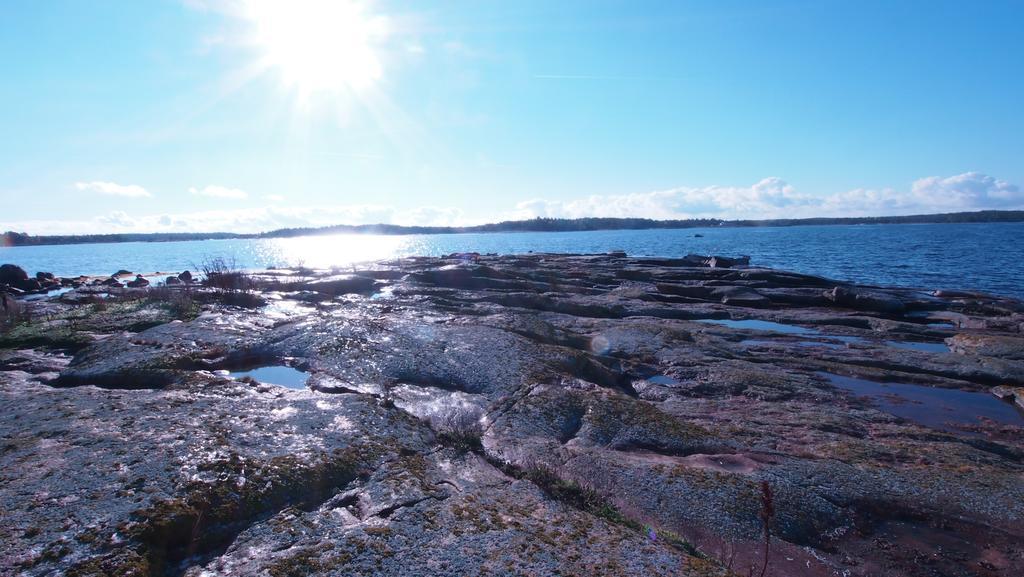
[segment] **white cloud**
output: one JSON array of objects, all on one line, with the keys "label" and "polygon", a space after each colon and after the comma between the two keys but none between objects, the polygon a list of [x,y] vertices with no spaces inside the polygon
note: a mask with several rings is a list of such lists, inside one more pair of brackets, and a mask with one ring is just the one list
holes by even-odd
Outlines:
[{"label": "white cloud", "polygon": [[114,182],[96,181],[90,182],[77,182],[73,185],[77,190],[82,191],[96,192],[101,194],[126,197],[150,197],[153,195],[143,187],[136,185],[122,185]]},{"label": "white cloud", "polygon": [[265,198],[270,201],[275,202],[281,202],[285,201],[285,197],[283,195],[273,194],[268,194],[270,195],[265,195]]},{"label": "white cloud", "polygon": [[814,204],[813,197],[797,193],[791,185],[776,177],[769,177],[748,187],[720,186],[716,185],[705,187],[680,187],[668,190],[620,195],[593,196],[583,199],[568,201],[531,200],[518,204],[516,213],[519,218],[530,218],[536,216],[559,218],[603,217],[622,217],[668,219],[715,216],[724,214],[741,215],[758,215],[775,212],[782,208],[789,210]]},{"label": "white cloud", "polygon": [[912,188],[912,195],[919,203],[935,206],[997,208],[1007,206],[1020,206],[1023,199],[1020,188],[1012,184],[978,172],[969,172],[945,178],[935,176],[920,179],[914,182]]},{"label": "white cloud", "polygon": [[662,219],[709,218],[750,219],[898,215],[995,209],[1024,208],[1024,196],[1018,186],[975,171],[949,177],[926,177],[913,182],[909,191],[899,191],[895,189],[857,189],[823,196],[797,192],[793,186],[776,177],[767,178],[747,187],[723,186],[683,187],[653,192],[598,196],[566,201],[534,200],[519,203],[511,218],[551,217],[558,218],[602,217],[632,217]]},{"label": "white cloud", "polygon": [[217,185],[208,185],[202,188],[193,187],[189,188],[189,192],[194,195],[204,196],[217,198],[236,199],[244,199],[248,197],[248,193],[243,190],[235,188],[231,188]]}]

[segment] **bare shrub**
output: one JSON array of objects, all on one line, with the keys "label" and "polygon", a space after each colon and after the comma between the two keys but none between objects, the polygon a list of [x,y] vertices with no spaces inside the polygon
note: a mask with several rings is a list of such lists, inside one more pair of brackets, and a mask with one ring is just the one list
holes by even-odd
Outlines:
[{"label": "bare shrub", "polygon": [[227,305],[248,308],[255,308],[265,305],[266,301],[255,292],[258,287],[254,277],[239,269],[235,260],[218,257],[206,260],[199,268],[203,273],[205,277],[201,284],[207,287],[215,289],[219,294],[219,300]]},{"label": "bare shrub", "polygon": [[248,292],[254,289],[254,284],[250,276],[241,270],[234,259],[226,259],[222,257],[206,259],[199,268],[204,275],[203,285],[227,292]]},{"label": "bare shrub", "polygon": [[482,442],[483,429],[478,415],[471,411],[449,411],[434,420],[433,425],[437,432],[438,441],[447,446],[453,447],[460,451],[482,453],[483,449]]}]

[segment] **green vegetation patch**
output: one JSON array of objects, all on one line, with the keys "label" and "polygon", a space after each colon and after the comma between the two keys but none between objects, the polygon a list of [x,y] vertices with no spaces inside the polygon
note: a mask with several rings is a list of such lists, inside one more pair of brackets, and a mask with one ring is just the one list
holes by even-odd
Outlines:
[{"label": "green vegetation patch", "polygon": [[43,316],[28,316],[16,324],[6,327],[0,334],[0,348],[43,347],[77,350],[93,342],[93,338],[88,333],[108,334],[123,331],[137,332],[177,320],[191,320],[200,313],[200,306],[193,301],[171,301],[147,299],[115,300],[76,305],[57,313]]}]

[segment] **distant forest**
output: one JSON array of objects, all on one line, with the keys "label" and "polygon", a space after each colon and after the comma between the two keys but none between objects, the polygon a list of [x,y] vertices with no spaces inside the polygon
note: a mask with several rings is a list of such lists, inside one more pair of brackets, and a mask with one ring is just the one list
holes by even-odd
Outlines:
[{"label": "distant forest", "polygon": [[46,235],[36,236],[9,231],[0,236],[0,246],[20,246],[136,242],[161,242],[226,239],[283,238],[338,234],[373,234],[396,235],[518,232],[563,232],[609,230],[672,229],[723,227],[775,227],[811,225],[963,223],[1024,222],[1024,211],[993,211],[985,211],[905,216],[752,220],[695,219],[675,220],[657,220],[637,218],[590,218],[568,219],[540,218],[464,227],[433,227],[380,224],[366,225],[341,225],[313,228],[289,228],[254,234],[216,233],[149,233],[81,235]]}]

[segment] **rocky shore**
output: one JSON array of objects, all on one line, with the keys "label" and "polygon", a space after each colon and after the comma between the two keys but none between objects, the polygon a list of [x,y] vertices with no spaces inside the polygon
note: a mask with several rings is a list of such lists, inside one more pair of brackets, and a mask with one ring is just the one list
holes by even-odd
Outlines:
[{"label": "rocky shore", "polygon": [[[1018,576],[1024,568],[1024,303],[996,296],[939,290],[861,286],[719,258],[638,258],[610,255],[458,255],[390,261],[348,271],[272,270],[250,275],[229,270],[204,278],[109,284],[82,277],[49,299],[6,298],[0,352],[0,575],[136,576],[467,575]],[[3,269],[32,288],[64,282]]]}]

